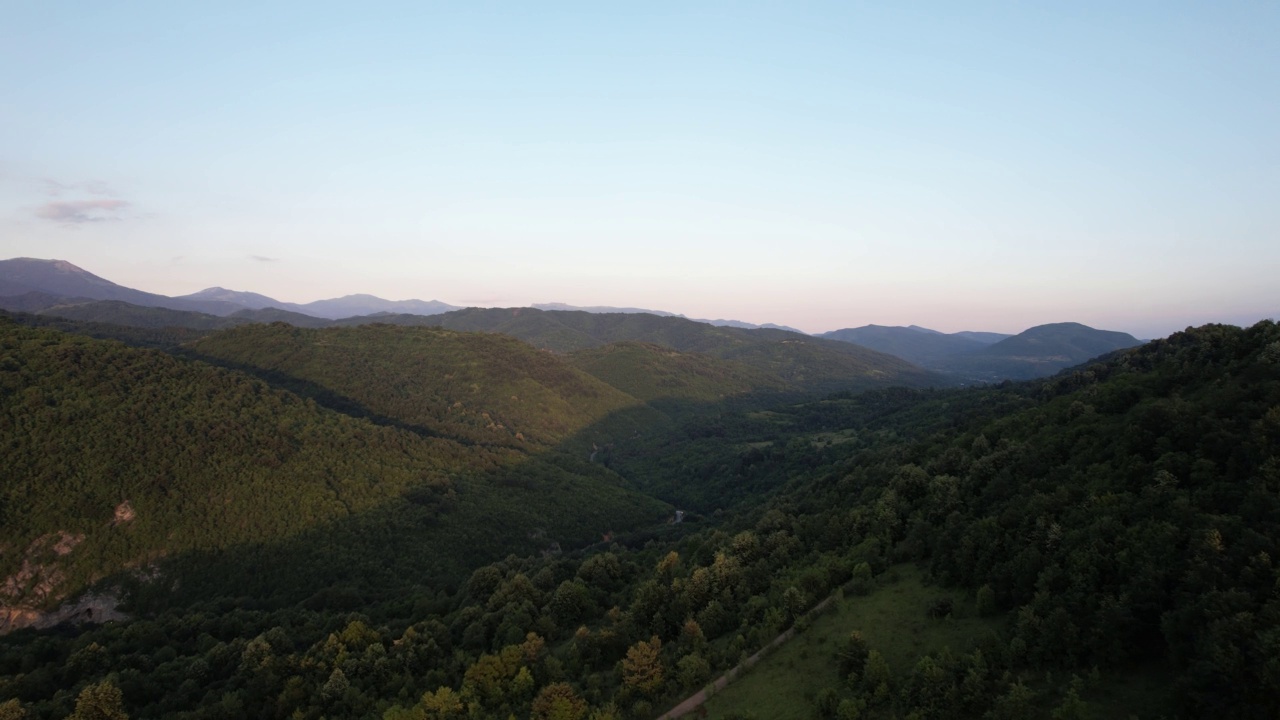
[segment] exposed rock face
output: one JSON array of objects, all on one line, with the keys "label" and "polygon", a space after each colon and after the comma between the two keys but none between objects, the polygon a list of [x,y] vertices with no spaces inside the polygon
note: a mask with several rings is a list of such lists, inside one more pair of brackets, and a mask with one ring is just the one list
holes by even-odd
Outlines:
[{"label": "exposed rock face", "polygon": [[[125,619],[125,615],[118,611],[119,597],[113,592],[85,595],[73,602],[66,603],[51,611],[40,610],[60,598],[60,587],[66,575],[51,560],[68,555],[84,540],[84,535],[60,531],[39,537],[24,552],[19,571],[0,581],[0,635],[24,627],[46,628],[65,622],[102,622]],[[133,511],[125,504],[131,520]],[[117,507],[117,518],[121,511]]]},{"label": "exposed rock face", "polygon": [[52,599],[57,587],[65,577],[62,571],[47,561],[50,555],[57,557],[68,555],[85,537],[81,534],[72,534],[65,531],[39,536],[25,551],[20,569],[14,574],[0,582],[0,606],[21,602],[25,605],[36,606]]},{"label": "exposed rock face", "polygon": [[89,593],[72,602],[66,603],[52,611],[44,612],[29,608],[0,606],[0,635],[22,628],[29,627],[40,629],[52,627],[65,622],[77,624],[88,623],[101,623],[128,619],[127,615],[118,610],[120,599],[116,593],[110,591],[99,594]]}]

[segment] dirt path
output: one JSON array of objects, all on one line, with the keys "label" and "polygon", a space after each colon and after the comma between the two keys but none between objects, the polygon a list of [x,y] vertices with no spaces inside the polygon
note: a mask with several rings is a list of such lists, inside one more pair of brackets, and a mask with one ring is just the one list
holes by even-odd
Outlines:
[{"label": "dirt path", "polygon": [[[777,647],[794,637],[796,630],[795,625],[783,632],[766,646],[715,680],[711,685],[714,693],[719,692]],[[655,720],[674,720],[692,712],[705,703],[708,699],[707,690],[703,689],[689,697],[670,710],[660,716]],[[832,594],[808,611],[804,617],[811,617],[821,612],[836,597]]]}]

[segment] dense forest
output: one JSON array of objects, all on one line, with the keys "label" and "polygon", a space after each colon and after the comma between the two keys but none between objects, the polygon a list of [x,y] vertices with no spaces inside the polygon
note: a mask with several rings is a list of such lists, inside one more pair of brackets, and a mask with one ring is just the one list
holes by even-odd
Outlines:
[{"label": "dense forest", "polygon": [[[910,584],[919,602],[898,604],[946,645],[864,631],[826,637],[811,680],[822,686],[792,711],[812,718],[1280,717],[1280,573],[1274,565],[1280,513],[1280,327],[1266,321],[1248,329],[1210,325],[1109,355],[1044,380],[968,389],[881,388],[784,403],[746,355],[707,357],[692,349],[593,342],[564,357],[498,335],[388,326],[308,330],[279,325],[226,329],[168,354],[50,329],[2,324],[0,439],[10,466],[0,496],[0,575],[25,578],[28,596],[41,582],[30,568],[62,573],[54,586],[116,588],[131,619],[104,624],[16,630],[0,638],[0,717],[236,718],[653,718],[792,628],[804,635],[823,632],[810,607],[838,613]],[[747,674],[738,684],[788,681],[780,675]]]}]

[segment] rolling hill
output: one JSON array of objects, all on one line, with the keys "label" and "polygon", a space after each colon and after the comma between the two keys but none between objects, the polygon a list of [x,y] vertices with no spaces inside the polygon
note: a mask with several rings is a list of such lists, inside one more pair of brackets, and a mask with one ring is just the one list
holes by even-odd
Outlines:
[{"label": "rolling hill", "polygon": [[[686,318],[684,315],[670,312],[630,307],[594,306],[575,306],[563,303],[536,303],[529,306],[535,309],[554,311],[582,311],[594,313],[615,313],[634,314],[641,313],[667,317],[675,317]],[[776,329],[805,334],[794,328],[770,323],[756,324],[737,320],[725,319],[712,319],[692,318],[696,322],[719,326],[723,326],[747,329]]]},{"label": "rolling hill", "polygon": [[745,364],[696,353],[682,353],[659,345],[629,341],[622,341],[599,347],[576,351],[568,357],[573,365],[636,398],[657,407],[670,407],[674,404],[695,403],[722,403],[736,396],[781,394],[789,389],[787,384],[768,374]]},{"label": "rolling hill", "polygon": [[[776,329],[748,329],[714,326],[681,318],[630,313],[603,314],[574,311],[542,311],[529,308],[484,309],[472,308],[428,317],[412,316],[385,316],[379,322],[407,325],[433,325],[452,329],[506,334],[537,347],[559,352],[570,352],[624,341],[648,343],[687,353],[700,353],[724,360],[730,360],[765,373],[801,392],[828,392],[894,385],[923,386],[949,384],[948,380],[898,358],[854,345]],[[369,321],[365,318],[349,318],[337,324],[359,324]]]},{"label": "rolling hill", "polygon": [[0,309],[12,312],[27,312],[32,313],[63,304],[76,304],[93,301],[88,298],[68,297],[37,291],[30,291],[15,295],[0,296]]},{"label": "rolling hill", "polygon": [[[968,333],[946,334],[914,326],[908,327],[897,327],[869,325],[861,327],[844,329],[823,333],[818,337],[852,343],[902,358],[923,367],[937,367],[949,356],[976,351],[998,340],[984,342],[981,338],[996,334],[986,333]],[[1009,336],[999,336],[1000,340]]]},{"label": "rolling hill", "polygon": [[[137,586],[128,569],[159,561],[166,577],[182,579],[183,592],[161,602],[177,602],[204,590],[297,600],[334,584],[342,576],[362,578],[365,589],[410,584],[440,587],[457,582],[477,560],[545,548],[549,542],[589,543],[603,532],[652,522],[666,514],[662,504],[629,491],[620,479],[597,465],[558,457],[540,459],[518,449],[468,441],[466,430],[495,422],[474,408],[475,385],[460,384],[461,401],[444,408],[462,443],[334,411],[242,373],[104,341],[0,321],[0,446],[5,447],[6,479],[0,487],[0,630],[37,622],[42,612],[101,580]],[[530,396],[525,415],[510,412],[535,439],[556,421],[564,434],[633,399],[563,365],[533,368],[500,389]],[[370,394],[372,401],[417,421],[430,411],[405,411],[390,398],[414,382],[409,372],[390,379],[363,365],[387,392]],[[423,329],[404,347],[417,355],[433,344],[448,331]],[[338,569],[322,559],[339,537],[351,566]],[[479,336],[478,342],[500,354],[519,351],[519,342]],[[459,384],[478,378],[464,361],[452,370]],[[342,334],[377,333],[376,329],[332,333],[320,341],[341,345]],[[308,333],[288,326],[255,326],[249,330]],[[269,553],[251,549],[265,542],[277,548]],[[383,557],[390,547],[401,547],[394,558]]]},{"label": "rolling hill", "polygon": [[938,367],[949,372],[989,381],[1043,377],[1111,352],[1141,345],[1141,341],[1126,333],[1099,330],[1077,323],[1068,322],[1037,326],[976,351],[950,356],[939,363]]},{"label": "rolling hill", "polygon": [[981,332],[945,334],[919,327],[887,327],[872,325],[826,333],[822,337],[857,344],[906,359],[928,369],[958,377],[966,381],[993,382],[1044,377],[1113,351],[1141,345],[1140,341],[1127,333],[1097,330],[1078,323],[1057,323],[1033,327],[1015,336]]},{"label": "rolling hill", "polygon": [[381,324],[312,330],[282,324],[245,326],[222,331],[193,342],[188,348],[202,358],[257,372],[280,382],[305,383],[333,393],[378,416],[388,418],[427,434],[466,442],[506,447],[553,446],[615,414],[636,410],[641,404],[637,399],[566,363],[562,358],[499,334],[459,332],[435,327],[400,327]]},{"label": "rolling hill", "polygon": [[[14,633],[0,643],[0,708],[51,718],[71,715],[77,693],[116,687],[131,717],[427,717],[441,709],[491,717],[549,717],[557,706],[574,716],[653,718],[793,627],[800,636],[708,702],[713,717],[744,710],[773,717],[1276,717],[1279,705],[1267,659],[1277,655],[1280,419],[1280,331],[1269,321],[1248,329],[1212,325],[1108,355],[1078,370],[1038,381],[959,390],[883,389],[700,419],[621,449],[616,460],[626,482],[583,457],[435,438],[396,427],[389,416],[353,419],[229,370],[42,330],[14,328],[0,335],[4,446],[21,464],[0,504],[4,530],[22,528],[23,542],[0,543],[0,567],[30,592],[45,584],[47,566],[77,574],[94,561],[125,569],[107,580],[131,588],[130,622]],[[528,377],[552,396],[573,396],[575,383],[554,379],[570,363],[623,375],[635,393],[661,400],[666,380],[689,395],[754,377],[717,359],[632,342],[559,355],[526,349],[508,338],[389,326],[317,330],[247,325],[214,334],[286,347],[314,384],[334,372],[370,402],[408,418],[395,393],[443,382],[400,377],[386,370],[419,355],[414,371],[484,372],[483,349],[523,348],[560,363],[558,370],[530,368]],[[684,484],[706,500],[681,522],[657,523],[625,485]],[[165,521],[178,516],[219,541],[157,557],[139,551],[189,537]],[[638,528],[586,546],[621,516]],[[154,493],[148,504],[122,503],[120,489]],[[344,350],[304,347],[336,338],[355,342]],[[377,341],[389,350],[362,351],[359,341]],[[828,597],[822,616],[804,614]]]},{"label": "rolling hill", "polygon": [[282,302],[261,294],[242,291],[236,291],[218,287],[211,287],[191,294],[173,298],[177,300],[194,301],[216,301],[229,303],[241,306],[246,309],[261,309],[266,308],[297,309],[291,304]]},{"label": "rolling hill", "polygon": [[293,306],[296,311],[328,319],[337,319],[381,313],[390,313],[428,316],[460,309],[457,307],[437,300],[425,301],[415,299],[398,301],[386,300],[369,294],[355,294],[338,298],[322,300]]}]

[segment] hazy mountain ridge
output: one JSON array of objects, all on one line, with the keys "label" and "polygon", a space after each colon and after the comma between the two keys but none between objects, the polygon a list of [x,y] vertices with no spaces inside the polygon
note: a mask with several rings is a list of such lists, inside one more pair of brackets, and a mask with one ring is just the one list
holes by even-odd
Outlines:
[{"label": "hazy mountain ridge", "polygon": [[80,297],[68,297],[40,291],[29,291],[16,295],[0,296],[0,309],[15,312],[37,312],[64,304],[81,304],[95,301],[90,298]]},{"label": "hazy mountain ridge", "polygon": [[935,366],[946,357],[957,354],[975,351],[986,346],[983,342],[972,337],[946,334],[916,326],[904,327],[881,326],[872,324],[856,328],[842,329],[822,334],[818,337],[852,343],[897,356],[919,365],[928,367]]},{"label": "hazy mountain ridge", "polygon": [[950,372],[990,381],[1006,379],[1028,379],[1047,376],[1112,352],[1142,345],[1141,341],[1127,333],[1094,329],[1079,323],[1068,322],[1040,325],[971,353],[958,354],[944,360],[941,367]]},{"label": "hazy mountain ridge", "polygon": [[558,303],[536,303],[529,306],[535,309],[555,311],[579,311],[600,314],[618,313],[625,314],[649,314],[664,317],[677,317],[711,325],[733,327],[745,329],[778,329],[803,334],[803,331],[787,326],[770,323],[758,324],[738,320],[718,319],[688,318],[682,314],[657,310],[628,307],[596,306],[576,306]]},{"label": "hazy mountain ridge", "polygon": [[431,315],[461,309],[460,307],[441,302],[437,300],[425,301],[415,299],[399,301],[386,300],[369,294],[356,294],[294,306],[301,312],[329,319],[337,319],[383,312],[404,314]]},{"label": "hazy mountain ridge", "polygon": [[[562,303],[541,304],[558,310],[506,308],[460,308],[438,301],[396,301],[360,294],[302,304],[283,303],[261,294],[214,287],[173,299],[120,286],[63,261],[19,258],[0,262],[0,308],[58,316],[86,322],[155,329],[177,327],[205,331],[254,322],[286,322],[301,327],[345,326],[369,324],[426,325],[507,334],[546,349],[569,352],[619,341],[651,342],[685,352],[702,352],[767,370],[788,385],[810,391],[829,391],[869,387],[892,382],[946,384],[951,380],[919,375],[920,369],[893,366],[893,361],[847,349],[857,345],[960,380],[985,382],[1044,376],[1109,351],[1138,344],[1130,335],[1096,330],[1072,323],[1044,326],[1024,332],[1017,341],[997,333],[969,332],[947,334],[914,325],[907,327],[864,326],[809,336],[784,326],[758,325],[729,320],[694,320],[662,311],[600,306],[578,309]],[[784,332],[786,336],[737,336],[734,332]],[[764,350],[767,342],[792,344]],[[835,342],[835,346],[812,345],[826,341]]]},{"label": "hazy mountain ridge", "polygon": [[[580,311],[543,311],[530,308],[471,308],[428,317],[404,316],[379,318],[380,323],[414,325],[436,325],[453,329],[500,333],[515,337],[537,347],[559,352],[570,352],[626,341],[650,343],[682,352],[702,353],[725,360],[731,360],[772,375],[797,391],[816,392],[856,390],[895,384],[915,386],[946,385],[951,381],[890,355],[853,345],[782,330],[714,326],[678,317],[631,313],[605,314]],[[354,317],[339,324],[362,324],[368,320]]]},{"label": "hazy mountain ridge", "polygon": [[1028,379],[1046,376],[1113,351],[1141,345],[1141,341],[1126,333],[1100,330],[1069,322],[1036,326],[1014,336],[981,332],[941,333],[917,326],[893,327],[870,325],[825,333],[822,337],[853,343],[898,356],[935,371],[951,374],[972,381],[992,382],[1008,379]]},{"label": "hazy mountain ridge", "polygon": [[[85,300],[104,300],[119,301],[145,307],[159,307],[226,316],[245,310],[279,309],[329,319],[383,312],[433,314],[460,308],[435,300],[428,301],[416,300],[391,301],[365,294],[352,295],[300,304],[282,302],[261,294],[213,287],[186,296],[172,297],[131,289],[106,280],[65,261],[27,258],[0,260],[0,308],[31,312],[47,309],[56,305],[71,304]],[[48,297],[28,297],[24,300],[13,299],[34,292]]]},{"label": "hazy mountain ridge", "polygon": [[195,300],[199,301],[208,300],[227,302],[241,305],[248,309],[260,309],[270,307],[286,309],[293,309],[297,307],[289,303],[283,303],[267,296],[251,292],[231,290],[219,287],[212,287],[184,296],[174,298],[180,300]]},{"label": "hazy mountain ridge", "polygon": [[35,292],[47,294],[52,304],[60,304],[76,298],[120,301],[146,307],[163,307],[224,315],[242,308],[238,305],[218,300],[192,300],[169,297],[128,288],[99,277],[66,261],[24,258],[0,261],[0,297],[10,297]]}]

